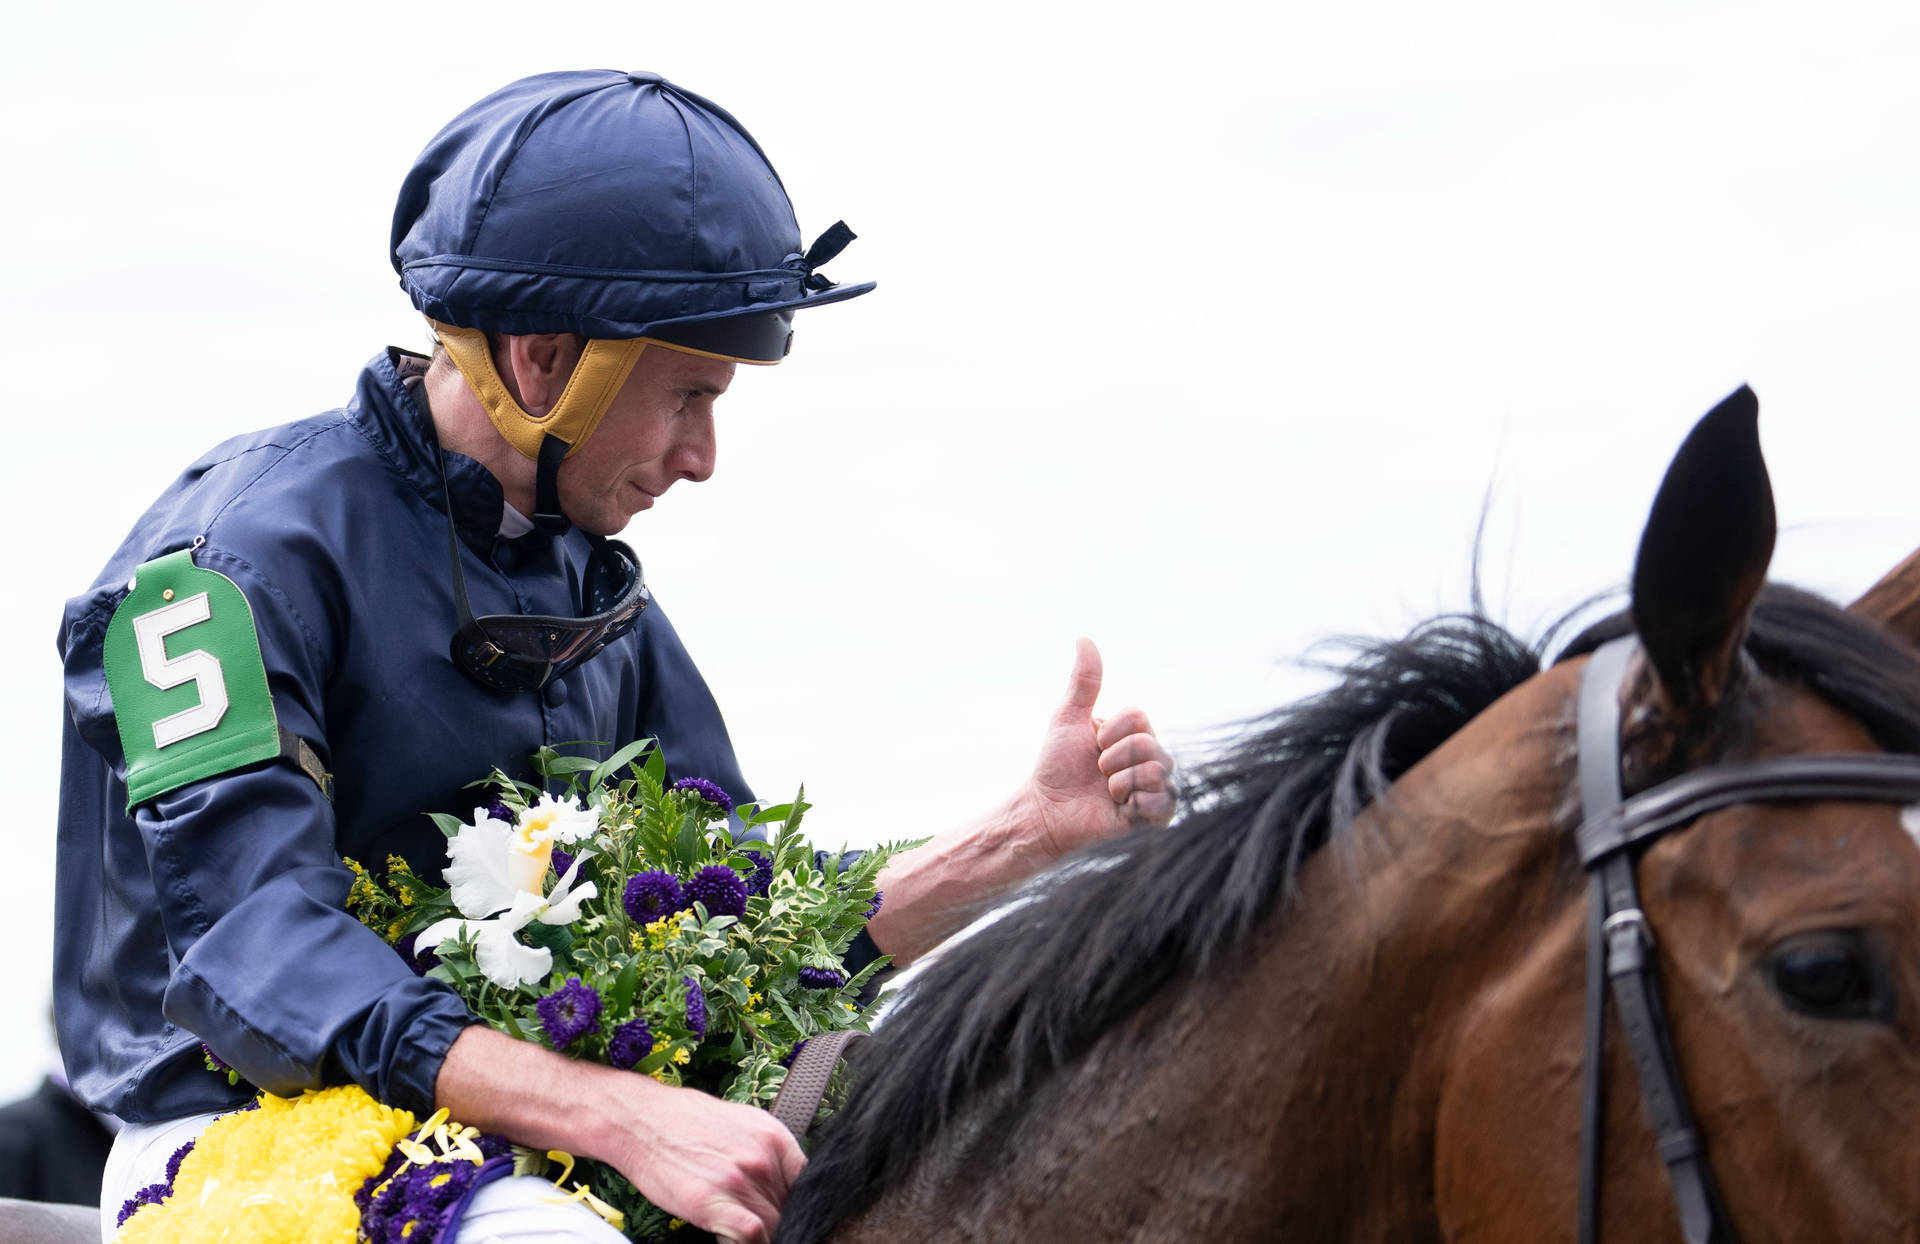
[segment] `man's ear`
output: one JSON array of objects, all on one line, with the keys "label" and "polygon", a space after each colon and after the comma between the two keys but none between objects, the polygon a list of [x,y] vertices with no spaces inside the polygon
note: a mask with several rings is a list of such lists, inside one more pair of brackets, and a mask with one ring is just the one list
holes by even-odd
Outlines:
[{"label": "man's ear", "polygon": [[584,342],[574,333],[553,334],[497,335],[495,349],[496,369],[522,409],[532,416],[544,415],[558,402],[581,354]]}]

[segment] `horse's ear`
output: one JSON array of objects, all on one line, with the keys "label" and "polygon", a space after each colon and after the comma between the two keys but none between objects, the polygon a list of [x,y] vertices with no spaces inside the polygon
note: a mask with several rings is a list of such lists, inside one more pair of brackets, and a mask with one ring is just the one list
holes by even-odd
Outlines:
[{"label": "horse's ear", "polygon": [[1920,646],[1920,550],[1916,550],[1879,580],[1848,608],[1851,612],[1877,622],[1915,646]]},{"label": "horse's ear", "polygon": [[1764,582],[1776,534],[1773,499],[1757,433],[1757,398],[1745,385],[1709,412],[1688,435],[1663,480],[1642,538],[1632,582],[1632,617],[1666,706],[1684,720],[1712,710],[1721,700],[1739,671],[1739,655],[1751,609]]}]

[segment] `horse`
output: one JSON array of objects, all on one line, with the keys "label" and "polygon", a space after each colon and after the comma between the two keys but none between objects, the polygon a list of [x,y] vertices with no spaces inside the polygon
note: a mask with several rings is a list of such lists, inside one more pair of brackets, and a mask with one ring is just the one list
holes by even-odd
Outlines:
[{"label": "horse", "polygon": [[[1475,610],[1426,622],[1402,640],[1364,644],[1331,689],[1251,723],[1237,747],[1201,766],[1173,829],[1138,831],[1075,857],[918,975],[858,1060],[856,1085],[822,1131],[784,1209],[777,1244],[1034,1240],[1081,1241],[1879,1241],[1920,1239],[1920,1150],[1906,1132],[1920,1112],[1920,846],[1920,562],[1847,609],[1765,579],[1776,527],[1752,393],[1743,388],[1698,423],[1671,464],[1640,540],[1626,613],[1591,627],[1549,662],[1550,639],[1524,643]],[[1628,896],[1618,908],[1587,875],[1590,852]],[[1814,779],[1841,770],[1894,776],[1828,786]],[[1627,1010],[1627,977],[1652,991]]]}]

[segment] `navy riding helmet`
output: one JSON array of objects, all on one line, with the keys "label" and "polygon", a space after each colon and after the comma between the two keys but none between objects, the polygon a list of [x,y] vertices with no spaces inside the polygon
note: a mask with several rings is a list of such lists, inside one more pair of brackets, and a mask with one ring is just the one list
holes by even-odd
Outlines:
[{"label": "navy riding helmet", "polygon": [[803,252],[796,218],[779,177],[753,138],[725,109],[654,74],[601,70],[552,72],[516,81],[466,109],[426,146],[403,184],[392,224],[391,259],[414,305],[435,322],[502,333],[575,332],[588,338],[687,337],[696,350],[729,343],[725,320],[753,321],[741,358],[774,363],[786,352],[786,324],[793,310],[848,299],[873,289],[873,282],[838,287],[816,271],[853,237],[840,223]]}]

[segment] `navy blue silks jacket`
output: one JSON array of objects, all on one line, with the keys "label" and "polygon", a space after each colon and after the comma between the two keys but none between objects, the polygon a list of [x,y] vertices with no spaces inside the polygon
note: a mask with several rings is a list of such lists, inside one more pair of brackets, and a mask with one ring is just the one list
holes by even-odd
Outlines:
[{"label": "navy blue silks jacket", "polygon": [[[425,361],[393,350],[368,364],[346,409],[229,441],[190,467],[149,509],[88,591],[68,603],[59,639],[66,674],[56,913],[56,1018],[71,1085],[88,1105],[140,1122],[238,1105],[239,1093],[202,1065],[201,1040],[255,1084],[280,1094],[352,1080],[383,1101],[426,1114],[444,1052],[473,1017],[447,987],[414,975],[394,951],[342,909],[351,878],[342,855],[376,865],[394,852],[437,881],[446,843],[423,809],[472,816],[478,792],[461,789],[496,766],[526,779],[528,755],[541,746],[600,739],[599,755],[637,736],[661,739],[671,773],[712,779],[740,800],[750,798],[714,697],[656,602],[634,632],[538,695],[491,694],[462,677],[447,655],[455,618],[446,525],[429,421],[402,385]],[[336,782],[333,802],[293,763],[279,759],[192,783],[125,812],[124,762],[102,663],[103,634],[137,566],[200,539],[194,562],[234,580],[250,602],[279,724],[308,741]],[[448,474],[473,613],[575,614],[588,544],[580,533],[499,539],[503,500],[497,481],[473,460],[450,454]]]}]

